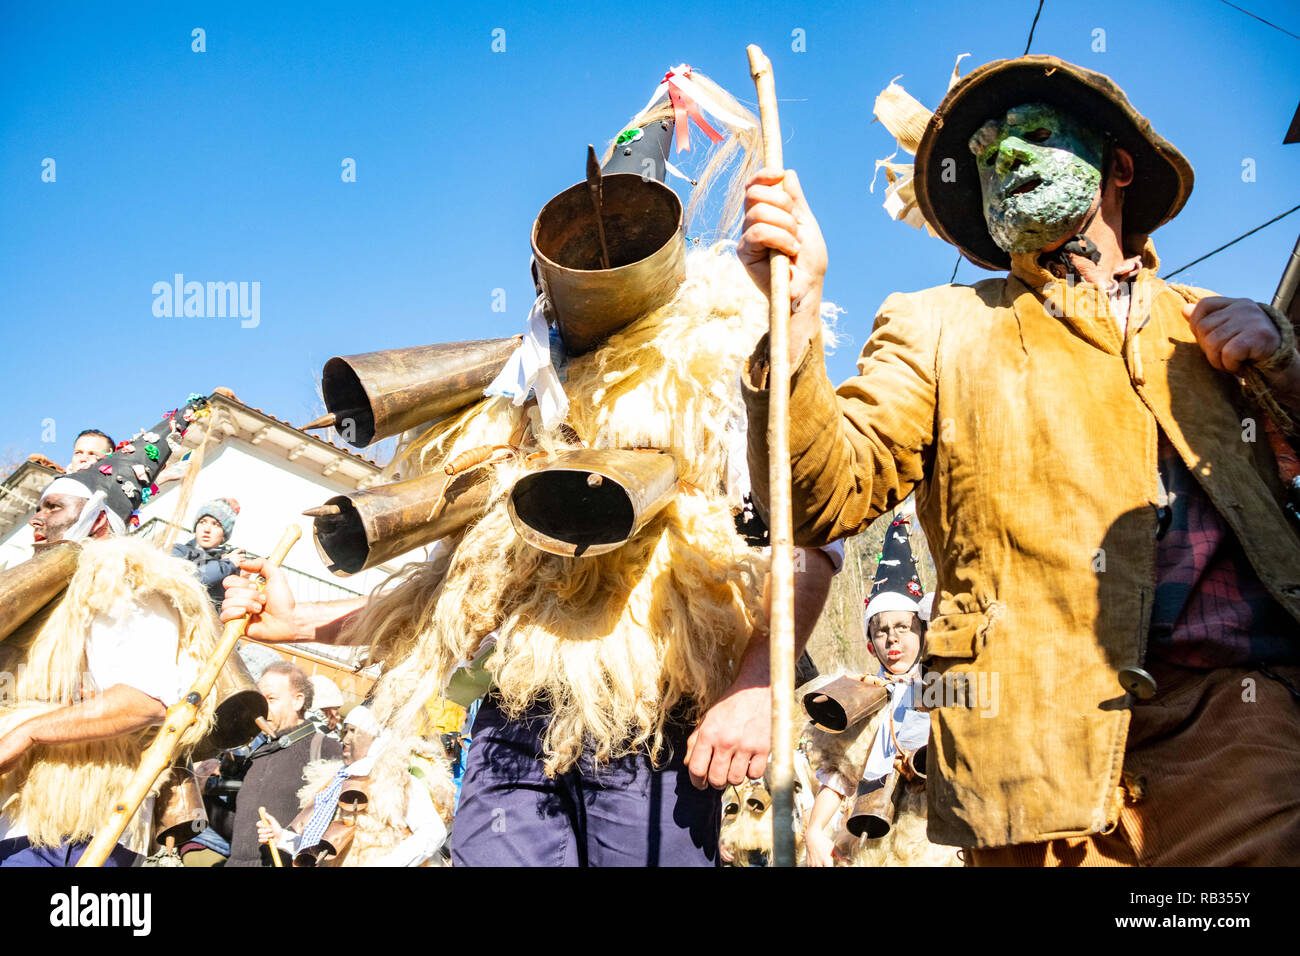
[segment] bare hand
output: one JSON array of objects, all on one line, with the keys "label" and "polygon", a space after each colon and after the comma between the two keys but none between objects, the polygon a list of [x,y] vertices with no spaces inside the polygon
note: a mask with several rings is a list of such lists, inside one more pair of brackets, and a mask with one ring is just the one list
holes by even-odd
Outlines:
[{"label": "bare hand", "polygon": [[806,858],[807,866],[812,867],[834,867],[834,859],[837,853],[833,841],[819,828],[810,828],[805,835]]},{"label": "bare hand", "polygon": [[1183,307],[1183,314],[1210,364],[1217,370],[1237,374],[1249,363],[1263,361],[1272,356],[1281,345],[1280,333],[1269,317],[1257,303],[1248,299],[1232,299],[1218,296],[1205,298],[1194,304],[1189,303]]},{"label": "bare hand", "polygon": [[265,820],[259,819],[257,823],[258,843],[278,845],[283,829],[276,819],[268,813],[265,817]]},{"label": "bare hand", "polygon": [[769,686],[749,684],[734,686],[706,714],[700,725],[689,738],[685,760],[694,786],[702,791],[707,785],[720,790],[728,784],[738,785],[746,779],[760,779],[766,768],[770,747],[771,719],[771,696]]},{"label": "bare hand", "polygon": [[[296,604],[282,569],[268,565],[264,559],[247,559],[240,564],[243,573],[224,578],[225,596],[221,611],[221,620],[227,623],[251,615],[246,631],[248,638],[269,642],[293,641],[297,636],[293,625]],[[259,592],[253,584],[252,575],[260,573],[267,578],[266,590]]]},{"label": "bare hand", "polygon": [[791,333],[792,357],[801,353],[820,325],[821,290],[828,263],[827,249],[818,224],[804,196],[796,173],[792,170],[761,169],[748,181],[745,199],[745,215],[737,255],[760,290],[769,295],[770,281],[769,252],[774,250],[790,256]]}]

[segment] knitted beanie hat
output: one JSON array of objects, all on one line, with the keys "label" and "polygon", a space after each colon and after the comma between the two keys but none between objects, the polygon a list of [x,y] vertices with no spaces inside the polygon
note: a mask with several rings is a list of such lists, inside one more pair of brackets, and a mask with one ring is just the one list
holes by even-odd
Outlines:
[{"label": "knitted beanie hat", "polygon": [[238,502],[231,498],[219,498],[208,502],[201,506],[195,517],[195,526],[204,516],[210,516],[220,524],[223,530],[225,542],[230,540],[236,518],[240,509]]}]

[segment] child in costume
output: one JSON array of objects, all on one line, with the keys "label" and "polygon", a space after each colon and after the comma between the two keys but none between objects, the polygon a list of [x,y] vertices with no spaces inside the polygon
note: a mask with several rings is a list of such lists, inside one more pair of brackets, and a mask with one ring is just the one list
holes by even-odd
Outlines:
[{"label": "child in costume", "polygon": [[835,839],[826,830],[842,807],[846,818],[856,798],[885,786],[890,775],[900,771],[905,757],[925,748],[929,733],[929,719],[921,705],[921,659],[932,596],[923,596],[910,544],[908,519],[898,516],[888,529],[864,617],[865,632],[872,652],[880,666],[872,682],[884,686],[889,695],[886,704],[868,719],[836,735],[819,728],[812,732],[811,748],[820,785],[805,835],[809,866],[833,866],[837,858],[853,865],[960,865],[953,848],[935,846],[926,840],[924,777],[902,781],[892,826],[884,837],[855,839],[841,825]]}]

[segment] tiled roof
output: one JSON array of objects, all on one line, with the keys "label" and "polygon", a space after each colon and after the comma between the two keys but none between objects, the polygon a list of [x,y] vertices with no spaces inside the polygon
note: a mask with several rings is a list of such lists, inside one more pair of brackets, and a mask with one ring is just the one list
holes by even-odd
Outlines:
[{"label": "tiled roof", "polygon": [[27,461],[53,470],[58,474],[62,474],[66,473],[66,469],[60,466],[44,455],[35,453],[28,456]]},{"label": "tiled roof", "polygon": [[229,388],[222,386],[213,389],[213,395],[219,395],[243,406],[269,419],[313,440],[329,446],[334,449],[378,468],[383,467],[379,462],[341,446],[316,434],[304,431],[291,423],[276,416],[258,407],[250,405],[237,397]]}]

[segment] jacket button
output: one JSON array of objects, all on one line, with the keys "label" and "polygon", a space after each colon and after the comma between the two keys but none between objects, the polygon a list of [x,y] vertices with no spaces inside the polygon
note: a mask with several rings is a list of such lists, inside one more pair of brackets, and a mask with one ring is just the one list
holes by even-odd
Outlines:
[{"label": "jacket button", "polygon": [[1136,667],[1127,667],[1120,670],[1118,676],[1119,682],[1125,691],[1142,700],[1150,699],[1157,693],[1157,684],[1153,677],[1143,669]]}]

